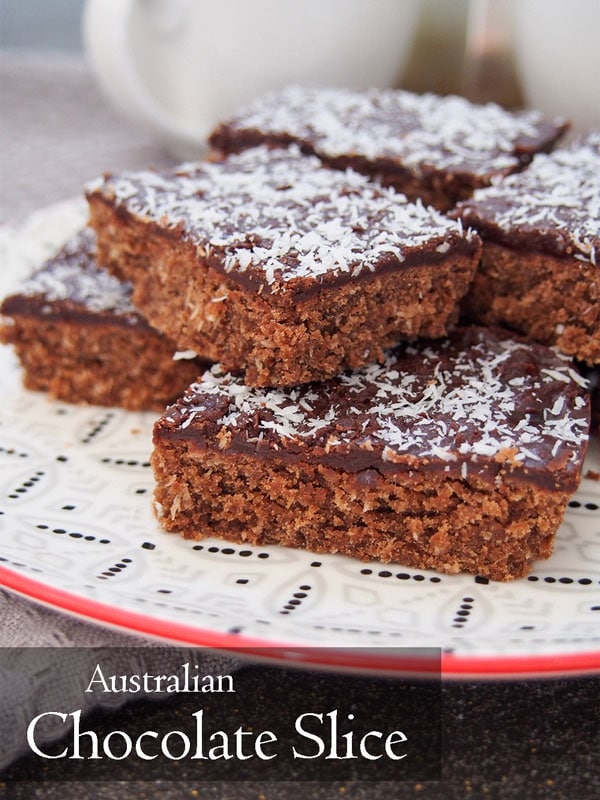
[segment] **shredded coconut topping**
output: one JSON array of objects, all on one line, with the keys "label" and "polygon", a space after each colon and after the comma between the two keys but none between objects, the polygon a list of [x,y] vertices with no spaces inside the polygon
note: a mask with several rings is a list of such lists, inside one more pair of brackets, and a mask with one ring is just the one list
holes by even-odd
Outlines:
[{"label": "shredded coconut topping", "polygon": [[[95,260],[96,246],[94,233],[90,228],[85,228],[64,245],[58,253],[22,283],[17,290],[20,295],[27,297],[42,297],[48,304],[68,301],[72,304],[79,305],[92,312],[109,312],[124,316],[139,316],[131,302],[131,287],[129,283],[120,281],[114,276],[98,267]],[[51,312],[52,308],[48,306],[46,311]]]},{"label": "shredded coconut topping", "polygon": [[528,169],[521,173],[496,182],[490,187],[477,190],[472,198],[459,206],[462,218],[477,227],[493,225],[509,236],[534,237],[559,253],[572,254],[595,265],[600,265],[600,130],[591,132],[567,148],[556,150],[551,155],[537,154]]},{"label": "shredded coconut topping", "polygon": [[469,331],[428,346],[404,346],[390,352],[384,364],[372,364],[360,370],[345,373],[327,382],[286,389],[258,389],[245,386],[241,380],[215,366],[190,388],[184,398],[166,411],[165,421],[173,427],[185,429],[196,419],[199,425],[209,419],[218,429],[222,426],[248,442],[271,442],[272,447],[301,452],[306,457],[317,450],[347,456],[360,450],[386,462],[410,463],[410,458],[459,465],[492,459],[505,460],[524,469],[544,470],[559,449],[566,455],[565,462],[580,464],[588,434],[587,403],[582,390],[585,383],[566,357],[551,349],[524,343],[489,332],[465,329]]},{"label": "shredded coconut topping", "polygon": [[[398,90],[372,90],[361,92],[347,89],[292,86],[279,91],[265,94],[224,124],[230,130],[258,130],[265,136],[288,137],[310,144],[316,153],[324,157],[355,155],[369,159],[390,158],[416,170],[428,164],[440,169],[462,170],[479,174],[509,171],[521,164],[516,152],[516,144],[531,144],[538,140],[544,124],[542,116],[536,111],[512,113],[493,103],[476,105],[461,97],[451,95],[443,97],[429,93],[419,94]],[[555,120],[556,125],[562,125],[564,120]]]},{"label": "shredded coconut topping", "polygon": [[474,237],[471,232],[464,233],[460,223],[450,220],[419,202],[409,203],[403,195],[379,186],[352,170],[340,171],[324,168],[316,157],[303,156],[296,147],[275,150],[259,147],[230,157],[225,162],[185,164],[173,173],[161,174],[148,171],[122,174],[91,185],[87,192],[100,191],[112,202],[140,218],[180,232],[183,238],[194,243],[204,258],[217,260],[226,272],[243,273],[256,283],[283,286],[290,280],[359,275],[364,270],[373,271],[385,265],[402,263],[408,254],[429,244],[433,250],[441,245],[442,253],[454,243]]}]

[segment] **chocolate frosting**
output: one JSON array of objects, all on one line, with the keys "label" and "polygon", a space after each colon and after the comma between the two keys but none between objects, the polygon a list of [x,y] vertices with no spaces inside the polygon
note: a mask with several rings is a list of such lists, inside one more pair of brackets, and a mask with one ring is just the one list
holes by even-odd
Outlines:
[{"label": "chocolate frosting", "polygon": [[87,186],[87,196],[108,204],[127,220],[132,218],[161,233],[192,244],[199,260],[247,289],[274,296],[293,295],[314,291],[323,285],[340,284],[392,270],[400,270],[416,264],[441,262],[453,251],[473,255],[480,244],[477,235],[420,202],[408,202],[404,195],[376,184],[353,170],[341,171],[325,168],[316,157],[303,156],[296,147],[273,150],[260,146],[231,157],[220,163],[200,162],[162,173],[145,171],[108,176]]},{"label": "chocolate frosting", "polygon": [[418,175],[433,170],[487,178],[512,172],[527,164],[535,151],[548,149],[568,127],[564,119],[548,120],[535,110],[510,112],[493,103],[476,104],[456,95],[441,96],[430,93],[418,94],[401,90],[378,90],[356,91],[348,89],[291,86],[261,96],[221,125],[208,138],[212,147],[226,153],[267,142],[284,145],[294,142],[328,162],[344,157],[356,160],[357,168],[371,173],[400,166]]},{"label": "chocolate frosting", "polygon": [[96,240],[94,232],[89,228],[84,228],[66,244],[38,270],[21,284],[17,291],[3,300],[0,310],[6,316],[32,316],[50,319],[81,321],[87,324],[100,324],[109,321],[113,324],[150,328],[144,317],[137,312],[131,301],[131,287],[129,283],[119,280],[99,267],[96,262]]},{"label": "chocolate frosting", "polygon": [[215,367],[189,388],[184,397],[168,408],[155,427],[155,441],[171,438],[187,442],[191,451],[216,450],[225,454],[247,453],[257,457],[306,461],[368,476],[373,474],[429,470],[467,481],[472,477],[491,483],[506,471],[550,489],[573,491],[578,483],[589,430],[589,402],[584,381],[568,359],[549,348],[520,341],[504,331],[463,327],[443,341],[400,346],[388,352],[385,362],[342,374],[330,380],[289,389],[255,389],[245,386],[241,380]]}]

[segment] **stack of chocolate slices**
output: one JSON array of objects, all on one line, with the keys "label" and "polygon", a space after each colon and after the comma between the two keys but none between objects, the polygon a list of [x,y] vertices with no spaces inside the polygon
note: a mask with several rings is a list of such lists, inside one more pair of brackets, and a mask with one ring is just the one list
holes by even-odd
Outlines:
[{"label": "stack of chocolate slices", "polygon": [[600,134],[593,132],[567,147],[556,149],[568,125],[531,111],[508,112],[493,104],[475,105],[463,99],[392,90],[363,92],[293,87],[262,97],[216,128],[209,140],[209,158],[164,172],[146,171],[106,175],[86,187],[90,225],[3,304],[3,340],[14,345],[24,368],[26,385],[68,400],[164,410],[154,427],[155,501],[161,525],[190,539],[214,536],[255,545],[271,543],[454,573],[464,571],[503,581],[526,575],[535,560],[549,556],[569,498],[578,485],[589,434],[589,395],[578,365],[600,364]]}]

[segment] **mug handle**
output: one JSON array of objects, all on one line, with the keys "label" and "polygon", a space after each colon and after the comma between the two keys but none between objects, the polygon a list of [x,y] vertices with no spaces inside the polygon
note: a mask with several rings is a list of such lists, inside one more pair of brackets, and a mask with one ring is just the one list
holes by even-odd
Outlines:
[{"label": "mug handle", "polygon": [[[180,122],[165,112],[146,86],[133,56],[131,32],[133,16],[136,6],[142,5],[149,0],[87,0],[82,17],[82,38],[91,68],[105,94],[124,115],[150,126],[157,134],[168,141],[176,141],[184,146],[196,151],[203,145],[208,132]],[[187,5],[187,0],[169,0],[165,7],[164,25],[175,24]]]}]

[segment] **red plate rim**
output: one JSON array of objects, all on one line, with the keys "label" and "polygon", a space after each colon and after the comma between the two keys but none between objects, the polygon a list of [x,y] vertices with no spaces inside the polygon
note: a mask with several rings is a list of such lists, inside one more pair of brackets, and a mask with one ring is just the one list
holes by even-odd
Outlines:
[{"label": "red plate rim", "polygon": [[[208,630],[178,622],[172,622],[114,606],[51,586],[0,565],[0,585],[31,599],[91,621],[97,622],[129,632],[160,638],[172,643],[230,651],[246,657],[264,658],[266,653],[272,658],[294,665],[370,671],[382,670],[422,677],[435,671],[431,664],[413,656],[406,659],[384,659],[371,654],[368,649],[355,650],[283,643]],[[442,677],[463,680],[545,678],[592,675],[600,673],[600,649],[571,653],[547,653],[535,655],[487,656],[458,655],[451,652],[442,652]]]}]

